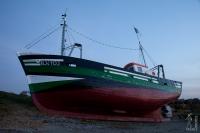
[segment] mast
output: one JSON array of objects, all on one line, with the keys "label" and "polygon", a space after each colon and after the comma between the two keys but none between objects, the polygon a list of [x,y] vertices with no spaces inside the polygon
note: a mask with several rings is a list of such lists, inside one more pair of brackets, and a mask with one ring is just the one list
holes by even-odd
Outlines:
[{"label": "mast", "polygon": [[65,56],[64,55],[65,47],[65,37],[66,25],[67,27],[66,22],[66,13],[62,15],[63,23],[62,25],[61,23],[62,29],[62,33],[61,46],[61,55]]},{"label": "mast", "polygon": [[142,56],[143,62],[146,67],[147,67],[146,61],[144,56],[143,47],[141,44],[139,37],[139,33],[138,29],[134,27],[134,29],[136,33],[138,41],[139,49]]},{"label": "mast", "polygon": [[77,43],[75,43],[67,47],[65,47],[65,41],[66,43],[65,34],[66,30],[67,32],[66,26],[67,28],[66,19],[66,13],[62,15],[62,17],[63,23],[61,24],[62,28],[62,32],[61,45],[61,55],[64,56],[65,56],[65,50],[70,49],[71,49],[68,56],[71,56],[72,53],[75,48],[79,48],[80,50],[80,58],[82,58],[82,45]]}]

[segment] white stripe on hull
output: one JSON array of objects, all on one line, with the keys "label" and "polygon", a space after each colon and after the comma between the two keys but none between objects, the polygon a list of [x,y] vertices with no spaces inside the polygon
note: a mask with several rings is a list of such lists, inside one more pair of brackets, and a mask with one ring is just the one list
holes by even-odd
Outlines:
[{"label": "white stripe on hull", "polygon": [[19,56],[28,55],[48,55],[43,53],[38,53],[28,52],[17,52],[18,57]]},{"label": "white stripe on hull", "polygon": [[126,74],[113,71],[109,71],[109,73],[115,74],[128,77],[128,75]]},{"label": "white stripe on hull", "polygon": [[29,75],[27,76],[28,82],[29,84],[36,83],[51,82],[56,81],[60,81],[75,80],[80,80],[84,78],[69,77],[65,77],[55,76],[51,76],[37,75]]},{"label": "white stripe on hull", "polygon": [[60,61],[61,62],[65,60],[63,59],[24,59],[23,62],[34,62],[47,61]]},{"label": "white stripe on hull", "polygon": [[144,78],[148,78],[156,80],[158,79],[146,76],[142,75],[141,75],[134,73],[129,72],[117,69],[109,67],[104,67],[104,69],[109,71],[109,72],[113,71],[125,74],[133,75],[134,76],[138,76]]},{"label": "white stripe on hull", "polygon": [[28,64],[23,64],[26,66],[40,66],[40,64],[32,63]]}]

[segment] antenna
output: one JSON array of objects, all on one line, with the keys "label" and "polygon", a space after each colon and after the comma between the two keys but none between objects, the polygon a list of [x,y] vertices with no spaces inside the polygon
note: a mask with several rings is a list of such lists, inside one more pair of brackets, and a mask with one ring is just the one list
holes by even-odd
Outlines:
[{"label": "antenna", "polygon": [[62,28],[62,33],[61,46],[61,55],[65,56],[64,55],[65,47],[65,39],[66,25],[67,27],[66,22],[66,11],[65,14],[62,15],[63,24],[61,24]]},{"label": "antenna", "polygon": [[147,67],[147,66],[144,54],[143,50],[143,46],[141,44],[139,37],[139,31],[135,26],[134,28],[135,32],[137,36],[139,48],[140,52],[142,56],[144,65]]}]

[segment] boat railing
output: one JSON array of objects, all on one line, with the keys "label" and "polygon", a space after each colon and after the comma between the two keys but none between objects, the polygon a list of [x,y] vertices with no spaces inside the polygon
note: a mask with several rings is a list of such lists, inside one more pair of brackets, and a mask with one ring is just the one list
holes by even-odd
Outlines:
[{"label": "boat railing", "polygon": [[165,78],[165,74],[163,65],[158,65],[148,70],[153,71],[154,71],[158,74],[156,75],[155,75],[159,80],[160,83],[165,85],[169,85],[169,84],[176,87],[177,88],[182,88],[182,82],[170,80]]},{"label": "boat railing", "polygon": [[173,81],[175,86],[175,87],[180,88],[182,88],[182,82],[177,81]]},{"label": "boat railing", "polygon": [[69,55],[67,56],[71,56],[72,53],[75,48],[78,48],[80,51],[80,57],[82,60],[82,44],[76,43],[74,43],[74,44],[67,47],[64,49],[66,50],[70,49]]},{"label": "boat railing", "polygon": [[147,71],[152,71],[156,73],[156,75],[153,75],[159,78],[161,78],[165,79],[165,74],[163,65],[161,64],[162,65],[158,65],[146,71],[149,72]]}]

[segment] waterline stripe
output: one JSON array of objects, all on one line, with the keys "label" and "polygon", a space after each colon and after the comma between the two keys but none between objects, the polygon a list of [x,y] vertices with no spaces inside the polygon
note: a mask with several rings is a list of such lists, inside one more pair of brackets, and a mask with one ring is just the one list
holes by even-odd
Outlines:
[{"label": "waterline stripe", "polygon": [[54,76],[50,76],[36,75],[29,75],[27,76],[28,82],[29,84],[40,83],[48,82],[57,81],[61,81],[76,80],[80,80],[84,78],[69,77]]}]

